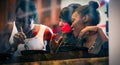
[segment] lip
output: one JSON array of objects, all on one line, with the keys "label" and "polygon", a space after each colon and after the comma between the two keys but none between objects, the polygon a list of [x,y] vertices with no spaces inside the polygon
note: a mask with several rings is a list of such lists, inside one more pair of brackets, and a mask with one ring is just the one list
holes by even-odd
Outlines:
[{"label": "lip", "polygon": [[74,30],[73,26],[71,26],[71,30]]},{"label": "lip", "polygon": [[72,32],[73,31],[76,29],[72,28]]},{"label": "lip", "polygon": [[71,25],[71,30],[74,31],[76,29],[72,26]]}]

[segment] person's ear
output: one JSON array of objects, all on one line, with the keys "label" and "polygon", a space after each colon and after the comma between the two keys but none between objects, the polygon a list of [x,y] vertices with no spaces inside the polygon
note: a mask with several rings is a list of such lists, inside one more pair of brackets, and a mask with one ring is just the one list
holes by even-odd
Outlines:
[{"label": "person's ear", "polygon": [[88,23],[89,17],[90,16],[86,15],[81,19],[85,22],[83,23]]}]

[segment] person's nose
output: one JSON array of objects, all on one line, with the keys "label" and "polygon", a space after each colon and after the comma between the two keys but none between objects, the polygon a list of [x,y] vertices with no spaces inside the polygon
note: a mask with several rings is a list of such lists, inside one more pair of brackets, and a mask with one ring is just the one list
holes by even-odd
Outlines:
[{"label": "person's nose", "polygon": [[63,22],[60,21],[59,24],[60,28],[61,27],[63,26]]},{"label": "person's nose", "polygon": [[72,31],[74,31],[74,26],[72,24],[71,27]]}]

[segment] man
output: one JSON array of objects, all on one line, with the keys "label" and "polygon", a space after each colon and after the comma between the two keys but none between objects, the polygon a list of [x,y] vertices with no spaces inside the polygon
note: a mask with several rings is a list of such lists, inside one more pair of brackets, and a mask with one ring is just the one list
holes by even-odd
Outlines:
[{"label": "man", "polygon": [[13,52],[15,56],[17,56],[21,55],[21,51],[26,50],[39,50],[50,51],[49,42],[52,35],[53,34],[51,29],[48,27],[44,25],[40,24],[32,24],[35,22],[37,14],[36,12],[35,3],[33,1],[25,0],[21,0],[18,4],[16,8],[15,15],[16,13],[16,19],[15,21],[8,24],[7,25],[5,29],[5,33],[3,33],[0,39],[1,43],[0,44],[0,53],[12,53],[13,55]]}]

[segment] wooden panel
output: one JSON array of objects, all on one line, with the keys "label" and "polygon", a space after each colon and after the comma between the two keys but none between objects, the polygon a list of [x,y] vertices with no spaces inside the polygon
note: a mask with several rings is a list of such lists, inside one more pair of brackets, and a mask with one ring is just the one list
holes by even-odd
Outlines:
[{"label": "wooden panel", "polygon": [[7,5],[7,0],[0,0],[0,33],[2,29],[3,31],[3,29],[5,25],[6,19],[7,15],[6,17]]},{"label": "wooden panel", "polygon": [[0,31],[2,31],[4,29],[5,25],[7,22],[12,20],[13,18],[14,20],[14,14],[16,2],[16,0],[0,0]]},{"label": "wooden panel", "polygon": [[40,21],[41,24],[43,20],[43,18],[44,14],[43,16],[44,8],[44,4],[43,0],[35,0],[37,11]]},{"label": "wooden panel", "polygon": [[60,7],[61,1],[62,0],[51,0],[52,2],[51,6],[52,10],[51,14],[52,20],[52,24],[58,24],[59,20]]},{"label": "wooden panel", "polygon": [[109,57],[101,57],[97,58],[80,58],[72,59],[60,60],[56,60],[42,61],[28,62],[17,63],[5,64],[2,65],[109,65],[108,58]]}]

